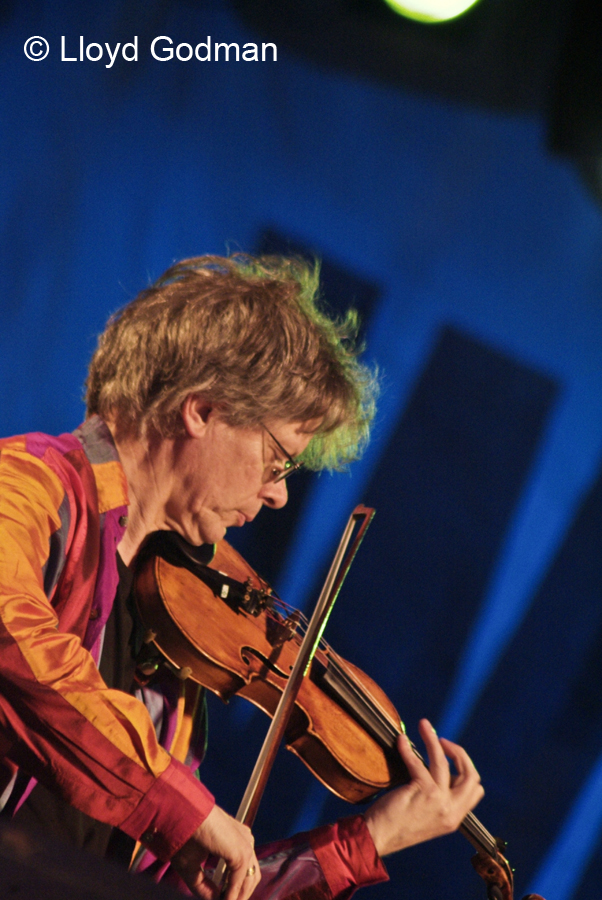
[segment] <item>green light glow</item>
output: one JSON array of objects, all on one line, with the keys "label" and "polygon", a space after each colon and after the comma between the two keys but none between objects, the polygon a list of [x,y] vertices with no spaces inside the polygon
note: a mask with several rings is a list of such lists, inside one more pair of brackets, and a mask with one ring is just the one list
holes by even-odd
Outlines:
[{"label": "green light glow", "polygon": [[461,15],[476,4],[479,0],[404,0],[400,2],[396,0],[384,0],[388,5],[396,12],[408,18],[427,23],[433,23],[447,21]]}]

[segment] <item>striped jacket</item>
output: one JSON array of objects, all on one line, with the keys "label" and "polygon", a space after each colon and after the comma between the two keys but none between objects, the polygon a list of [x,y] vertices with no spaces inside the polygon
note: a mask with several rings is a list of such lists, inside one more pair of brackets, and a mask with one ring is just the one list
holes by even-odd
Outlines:
[{"label": "striped jacket", "polygon": [[[166,861],[183,845],[213,808],[214,798],[179,759],[199,760],[186,744],[193,730],[186,716],[162,734],[162,747],[146,709],[135,697],[107,688],[97,669],[103,633],[117,589],[116,549],[127,524],[127,484],[109,430],[96,415],[72,434],[53,437],[37,433],[0,440],[0,796],[7,795],[17,766],[61,794],[69,803],[93,817],[113,825],[145,844],[157,859]],[[255,896],[349,897],[355,887],[387,878],[361,816],[354,816],[260,850],[262,881]],[[186,708],[193,709],[196,686],[190,685]]]}]

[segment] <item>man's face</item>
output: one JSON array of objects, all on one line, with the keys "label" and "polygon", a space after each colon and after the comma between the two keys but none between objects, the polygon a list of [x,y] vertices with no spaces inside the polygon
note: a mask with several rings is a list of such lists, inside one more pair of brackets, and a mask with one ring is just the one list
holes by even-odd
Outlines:
[{"label": "man's face", "polygon": [[278,444],[292,457],[296,457],[306,448],[311,438],[307,424],[273,420],[266,424],[270,433],[263,427],[250,429],[233,427],[227,424],[214,409],[204,410],[198,405],[183,415],[188,435],[177,443],[173,474],[174,486],[167,509],[166,526],[180,533],[193,544],[212,543],[222,539],[228,527],[241,526],[255,517],[264,504],[278,509],[286,504],[288,498],[286,480],[273,480],[284,470],[287,460]]}]

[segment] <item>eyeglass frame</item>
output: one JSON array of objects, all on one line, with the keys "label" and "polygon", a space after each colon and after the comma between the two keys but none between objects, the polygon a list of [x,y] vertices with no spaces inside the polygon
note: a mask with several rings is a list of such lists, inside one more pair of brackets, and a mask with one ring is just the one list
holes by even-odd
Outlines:
[{"label": "eyeglass frame", "polygon": [[303,462],[295,459],[290,454],[280,443],[265,425],[262,425],[265,431],[274,443],[284,459],[284,468],[272,481],[273,484],[278,483],[288,478],[295,472],[303,468]]}]

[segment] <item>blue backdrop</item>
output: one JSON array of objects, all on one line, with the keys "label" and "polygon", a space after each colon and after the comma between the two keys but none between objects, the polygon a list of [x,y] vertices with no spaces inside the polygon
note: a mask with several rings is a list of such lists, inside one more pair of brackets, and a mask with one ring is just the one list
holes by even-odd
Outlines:
[{"label": "blue backdrop", "polygon": [[[431,715],[440,733],[464,742],[477,763],[488,793],[479,813],[487,827],[507,839],[520,893],[534,888],[551,900],[596,896],[602,872],[599,850],[602,824],[602,486],[598,477],[602,452],[602,217],[571,168],[545,153],[544,122],[535,116],[499,114],[442,102],[319,69],[278,46],[277,61],[157,61],[148,48],[160,34],[177,43],[269,41],[243,29],[226,2],[106,2],[96,5],[41,1],[7,7],[0,20],[1,133],[0,208],[0,433],[72,430],[83,417],[82,384],[96,337],[109,315],[179,257],[269,246],[302,248],[325,259],[326,292],[334,306],[356,301],[364,310],[367,355],[383,372],[383,394],[371,448],[350,473],[307,478],[294,492],[289,511],[233,537],[291,603],[306,605],[349,510],[360,500],[377,507],[377,516],[329,627],[332,644],[375,676],[395,701],[413,736],[419,716]],[[391,883],[372,890],[374,897],[482,896],[484,888],[469,867],[470,847],[455,835],[406,852],[390,861]],[[266,723],[235,701],[227,710],[215,704],[206,779],[226,809],[234,810]],[[347,811],[283,753],[257,824],[258,837],[273,838]],[[138,60],[78,60],[80,35],[86,45],[138,41]],[[34,34],[47,38],[51,50],[43,61],[28,61],[23,44]]]}]

